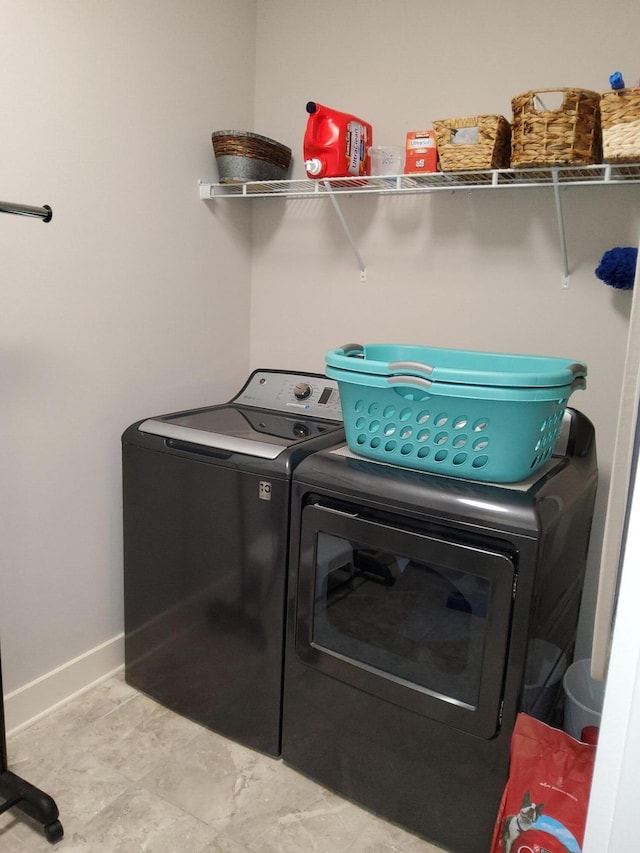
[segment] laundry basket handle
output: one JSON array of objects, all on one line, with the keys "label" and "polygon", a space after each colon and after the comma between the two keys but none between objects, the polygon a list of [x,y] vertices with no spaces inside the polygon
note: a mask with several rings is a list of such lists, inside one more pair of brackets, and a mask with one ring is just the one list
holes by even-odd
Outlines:
[{"label": "laundry basket handle", "polygon": [[355,343],[348,343],[338,348],[345,356],[352,357],[364,358],[364,349],[363,345]]},{"label": "laundry basket handle", "polygon": [[411,361],[398,361],[388,363],[388,368],[390,372],[405,371],[412,371],[428,375],[432,373],[434,369],[434,367],[428,364]]},{"label": "laundry basket handle", "polygon": [[406,385],[415,386],[421,389],[430,389],[432,384],[433,384],[431,380],[409,375],[394,375],[387,378],[387,384],[392,385]]},{"label": "laundry basket handle", "polygon": [[585,363],[575,362],[567,365],[567,369],[571,372],[573,376],[583,376],[585,372]]}]

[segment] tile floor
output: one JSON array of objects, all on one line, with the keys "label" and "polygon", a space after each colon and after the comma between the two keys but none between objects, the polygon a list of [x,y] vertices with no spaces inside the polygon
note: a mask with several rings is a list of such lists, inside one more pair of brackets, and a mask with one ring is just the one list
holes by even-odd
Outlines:
[{"label": "tile floor", "polygon": [[117,675],[8,739],[8,769],[55,798],[65,832],[63,840],[50,846],[39,827],[15,808],[0,815],[0,850],[5,853],[139,853],[363,853],[437,853],[440,849],[343,800],[277,761],[249,750],[176,715],[131,688]]}]

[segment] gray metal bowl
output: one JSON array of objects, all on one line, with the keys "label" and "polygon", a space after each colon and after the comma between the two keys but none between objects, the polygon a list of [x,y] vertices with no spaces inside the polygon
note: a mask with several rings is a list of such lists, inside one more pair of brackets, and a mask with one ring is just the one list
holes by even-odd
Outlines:
[{"label": "gray metal bowl", "polygon": [[234,183],[267,180],[283,180],[288,177],[291,161],[291,149],[275,140],[247,131],[238,131],[225,130],[212,133],[212,142],[221,183]]}]

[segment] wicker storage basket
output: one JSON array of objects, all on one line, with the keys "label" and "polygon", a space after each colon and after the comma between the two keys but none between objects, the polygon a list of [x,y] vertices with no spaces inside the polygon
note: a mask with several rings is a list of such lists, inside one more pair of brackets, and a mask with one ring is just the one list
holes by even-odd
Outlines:
[{"label": "wicker storage basket", "polygon": [[603,147],[603,157],[605,161],[614,163],[635,162],[640,161],[640,88],[608,91],[602,94],[600,104]]},{"label": "wicker storage basket", "polygon": [[[509,164],[511,137],[510,125],[504,116],[497,115],[481,115],[472,117],[437,120],[433,122],[440,167],[444,171],[483,170],[497,168],[507,168]],[[477,134],[472,132],[472,136],[477,136],[477,141],[469,142],[456,141],[456,136],[464,137],[459,131],[470,128],[477,129]]]},{"label": "wicker storage basket", "polygon": [[[600,95],[593,91],[571,88],[557,89],[543,89],[527,92],[511,99],[513,110],[511,164],[513,168],[564,165],[590,165],[601,161]],[[545,104],[545,94],[547,102],[553,97],[552,93],[562,95],[562,102],[559,108],[549,109]]]}]

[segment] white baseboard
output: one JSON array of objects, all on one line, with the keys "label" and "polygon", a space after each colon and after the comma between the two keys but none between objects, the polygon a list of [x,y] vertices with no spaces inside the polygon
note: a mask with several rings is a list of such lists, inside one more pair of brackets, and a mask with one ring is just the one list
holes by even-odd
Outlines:
[{"label": "white baseboard", "polygon": [[113,638],[12,692],[4,696],[5,725],[9,736],[31,724],[67,702],[115,674],[123,668],[124,654],[124,634],[119,634]]}]

